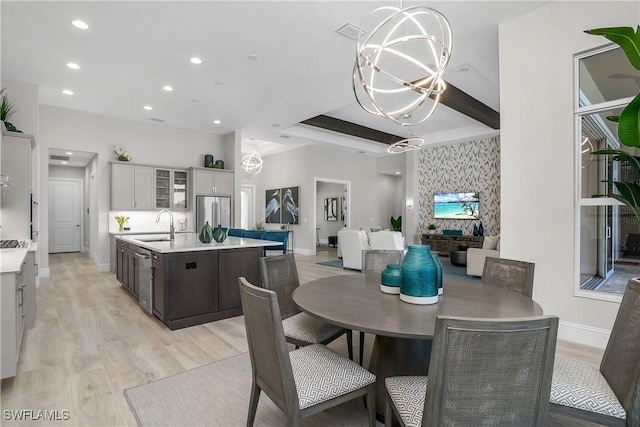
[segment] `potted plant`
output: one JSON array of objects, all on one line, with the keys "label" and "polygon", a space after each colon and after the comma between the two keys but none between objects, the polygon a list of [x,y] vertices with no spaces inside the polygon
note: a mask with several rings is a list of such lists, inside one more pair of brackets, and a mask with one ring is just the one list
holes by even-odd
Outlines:
[{"label": "potted plant", "polygon": [[9,100],[6,93],[6,88],[2,88],[0,91],[0,121],[5,122],[5,126],[8,131],[16,131],[16,127],[7,121],[12,117],[16,110],[14,102]]},{"label": "potted plant", "polygon": [[396,219],[392,216],[390,221],[391,221],[392,230],[395,231],[403,231],[401,230],[402,224],[402,217],[400,216]]},{"label": "potted plant", "polygon": [[429,224],[428,224],[427,228],[429,232],[429,234],[435,234],[437,227],[437,225],[432,223],[431,223]]}]

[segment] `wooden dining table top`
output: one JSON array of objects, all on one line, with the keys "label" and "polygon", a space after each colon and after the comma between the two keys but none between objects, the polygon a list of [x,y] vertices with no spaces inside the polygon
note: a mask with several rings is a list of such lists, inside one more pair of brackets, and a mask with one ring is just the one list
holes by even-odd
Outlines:
[{"label": "wooden dining table top", "polygon": [[312,281],[298,287],[293,293],[293,300],[304,312],[339,326],[373,334],[399,338],[416,339],[433,339],[436,316],[441,315],[477,318],[498,319],[527,317],[542,315],[542,309],[535,301],[517,292],[468,280],[444,278],[443,285],[443,293],[436,304],[428,305],[417,305],[401,301],[398,295],[387,294],[380,291],[380,274],[353,274],[328,277]]}]

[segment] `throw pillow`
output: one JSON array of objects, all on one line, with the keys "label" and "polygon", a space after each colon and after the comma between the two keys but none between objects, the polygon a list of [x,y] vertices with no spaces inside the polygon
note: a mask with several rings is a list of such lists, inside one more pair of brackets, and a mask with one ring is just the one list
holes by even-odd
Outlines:
[{"label": "throw pillow", "polygon": [[496,246],[496,250],[500,250],[500,240],[498,240],[498,242]]},{"label": "throw pillow", "polygon": [[499,236],[486,236],[484,239],[482,248],[485,249],[489,249],[494,250],[496,249],[499,242]]}]

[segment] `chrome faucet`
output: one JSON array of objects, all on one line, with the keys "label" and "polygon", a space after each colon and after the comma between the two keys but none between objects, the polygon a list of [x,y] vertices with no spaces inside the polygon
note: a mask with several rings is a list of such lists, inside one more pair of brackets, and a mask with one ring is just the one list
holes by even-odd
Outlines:
[{"label": "chrome faucet", "polygon": [[160,219],[161,214],[165,212],[167,212],[170,216],[170,232],[169,230],[170,235],[170,239],[171,241],[175,240],[175,230],[174,226],[173,215],[171,211],[167,209],[162,209],[158,214],[156,219],[156,223],[158,223]]}]

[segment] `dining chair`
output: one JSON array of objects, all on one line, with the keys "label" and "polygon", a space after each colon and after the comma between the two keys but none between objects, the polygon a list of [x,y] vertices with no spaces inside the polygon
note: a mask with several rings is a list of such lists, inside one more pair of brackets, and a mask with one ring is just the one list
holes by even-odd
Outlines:
[{"label": "dining chair", "polygon": [[260,268],[263,287],[276,292],[278,299],[286,341],[296,346],[296,348],[314,344],[327,344],[346,333],[349,358],[353,360],[353,334],[350,330],[330,324],[316,317],[301,312],[293,300],[292,293],[300,285],[294,255],[290,253],[282,255],[265,257],[260,258]]},{"label": "dining chair", "polygon": [[[362,250],[362,268],[361,272],[365,274],[370,273],[382,273],[386,268],[388,264],[401,264],[404,254],[404,250],[392,250],[372,249]],[[364,350],[365,332],[359,332],[359,360],[361,365],[363,365]]]},{"label": "dining chair", "polygon": [[550,409],[552,417],[564,417],[608,425],[635,427],[640,426],[640,281],[632,278],[628,283],[619,308],[601,363],[599,369],[583,362],[558,356],[555,363],[551,393],[551,405]]},{"label": "dining chair", "polygon": [[239,277],[240,291],[252,370],[252,383],[247,422],[247,426],[253,426],[255,419],[260,395],[262,390],[285,415],[289,426],[298,426],[302,418],[364,395],[366,399],[369,426],[375,426],[375,375],[343,356],[323,345],[316,344],[300,348],[289,353],[287,348],[277,295],[274,291],[257,287],[249,283],[244,277]]},{"label": "dining chair", "polygon": [[540,316],[517,319],[478,319],[442,316],[437,316],[428,376],[403,376],[386,378],[387,404],[385,411],[385,426],[391,426],[394,414],[402,426],[439,426],[443,425],[470,426],[488,425],[495,426],[546,426],[548,420],[549,402],[558,324],[557,316]]},{"label": "dining chair", "polygon": [[510,289],[514,291],[519,292],[528,297],[532,297],[534,273],[535,264],[529,262],[493,257],[486,257],[481,279],[481,283]]}]

